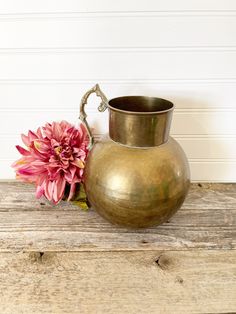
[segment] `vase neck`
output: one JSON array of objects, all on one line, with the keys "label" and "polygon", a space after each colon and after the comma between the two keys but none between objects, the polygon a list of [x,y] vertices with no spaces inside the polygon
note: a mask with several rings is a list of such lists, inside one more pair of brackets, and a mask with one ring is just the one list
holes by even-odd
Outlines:
[{"label": "vase neck", "polygon": [[168,141],[173,109],[174,105],[169,101],[160,98],[137,96],[127,96],[125,97],[120,97],[110,100],[108,104],[109,110],[109,135],[112,140],[121,144],[134,147],[151,147],[158,146]]}]

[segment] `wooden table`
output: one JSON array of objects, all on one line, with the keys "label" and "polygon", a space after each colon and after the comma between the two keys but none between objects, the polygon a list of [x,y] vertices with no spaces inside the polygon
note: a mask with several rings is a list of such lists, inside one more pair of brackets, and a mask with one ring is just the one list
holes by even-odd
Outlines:
[{"label": "wooden table", "polygon": [[106,222],[92,210],[85,212],[67,202],[55,207],[43,200],[39,201],[34,198],[34,188],[30,185],[13,182],[0,182],[0,248],[0,314],[29,313],[103,313],[107,314],[160,313],[236,313],[236,186],[231,184],[201,185],[192,185],[189,195],[183,207],[172,219],[162,226],[140,230],[132,230],[114,226]]}]

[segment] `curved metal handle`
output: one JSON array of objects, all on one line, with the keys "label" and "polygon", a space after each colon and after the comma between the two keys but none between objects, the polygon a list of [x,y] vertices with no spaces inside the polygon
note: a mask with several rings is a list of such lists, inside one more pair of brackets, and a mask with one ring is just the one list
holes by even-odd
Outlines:
[{"label": "curved metal handle", "polygon": [[90,142],[88,147],[90,150],[94,143],[94,138],[92,134],[91,130],[86,119],[87,118],[87,114],[85,112],[84,108],[87,103],[88,98],[92,93],[96,93],[96,95],[100,97],[102,101],[101,102],[98,108],[98,109],[100,112],[104,112],[108,107],[108,100],[105,95],[101,90],[98,84],[97,84],[92,88],[82,97],[80,105],[80,114],[79,118],[83,123],[86,128],[87,131],[90,139]]}]

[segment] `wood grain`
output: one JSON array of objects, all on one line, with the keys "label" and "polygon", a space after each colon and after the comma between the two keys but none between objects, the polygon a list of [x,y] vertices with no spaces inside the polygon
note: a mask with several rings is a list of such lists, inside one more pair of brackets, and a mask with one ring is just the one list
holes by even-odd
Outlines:
[{"label": "wood grain", "polygon": [[77,207],[65,202],[56,207],[43,200],[35,200],[33,186],[14,181],[0,183],[0,313],[7,314],[30,313],[77,313],[81,314],[106,313],[110,314],[136,313],[149,314],[156,313],[234,313],[236,309],[236,220],[236,184],[199,184],[192,185],[188,196],[181,210],[167,223],[159,227],[140,230],[131,230],[114,226],[106,222],[92,210],[84,212]]},{"label": "wood grain", "polygon": [[36,253],[0,254],[0,273],[1,313],[7,314],[22,313],[77,313],[81,314],[88,313],[106,313],[110,314],[137,313],[147,314],[168,313],[233,313],[236,309],[236,251],[225,251],[175,252],[150,251],[148,252],[106,252],[46,253],[42,254]]},{"label": "wood grain", "polygon": [[107,222],[91,209],[86,213],[78,207],[64,201],[58,206],[54,206],[43,200],[35,200],[33,186],[16,182],[0,182],[0,251],[4,252],[21,251],[85,251],[150,250],[182,250],[207,248],[208,249],[236,249],[236,186],[232,184],[218,185],[203,184],[201,188],[197,185],[192,185],[188,196],[183,206],[171,220],[161,226],[147,229],[133,230],[114,226]]}]

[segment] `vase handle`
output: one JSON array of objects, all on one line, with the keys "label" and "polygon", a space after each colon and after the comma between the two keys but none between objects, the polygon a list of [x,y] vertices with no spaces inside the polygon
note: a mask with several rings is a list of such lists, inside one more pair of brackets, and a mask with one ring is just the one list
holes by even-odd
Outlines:
[{"label": "vase handle", "polygon": [[88,146],[90,150],[94,143],[94,138],[92,134],[91,130],[86,119],[87,117],[87,115],[84,109],[84,108],[87,103],[88,97],[89,99],[90,94],[94,93],[101,98],[102,101],[101,102],[98,108],[98,109],[100,112],[104,112],[108,107],[108,100],[105,95],[101,90],[98,84],[95,85],[95,86],[88,91],[86,93],[82,98],[81,100],[80,107],[80,114],[79,118],[83,123],[88,133],[90,141],[89,146]]}]

